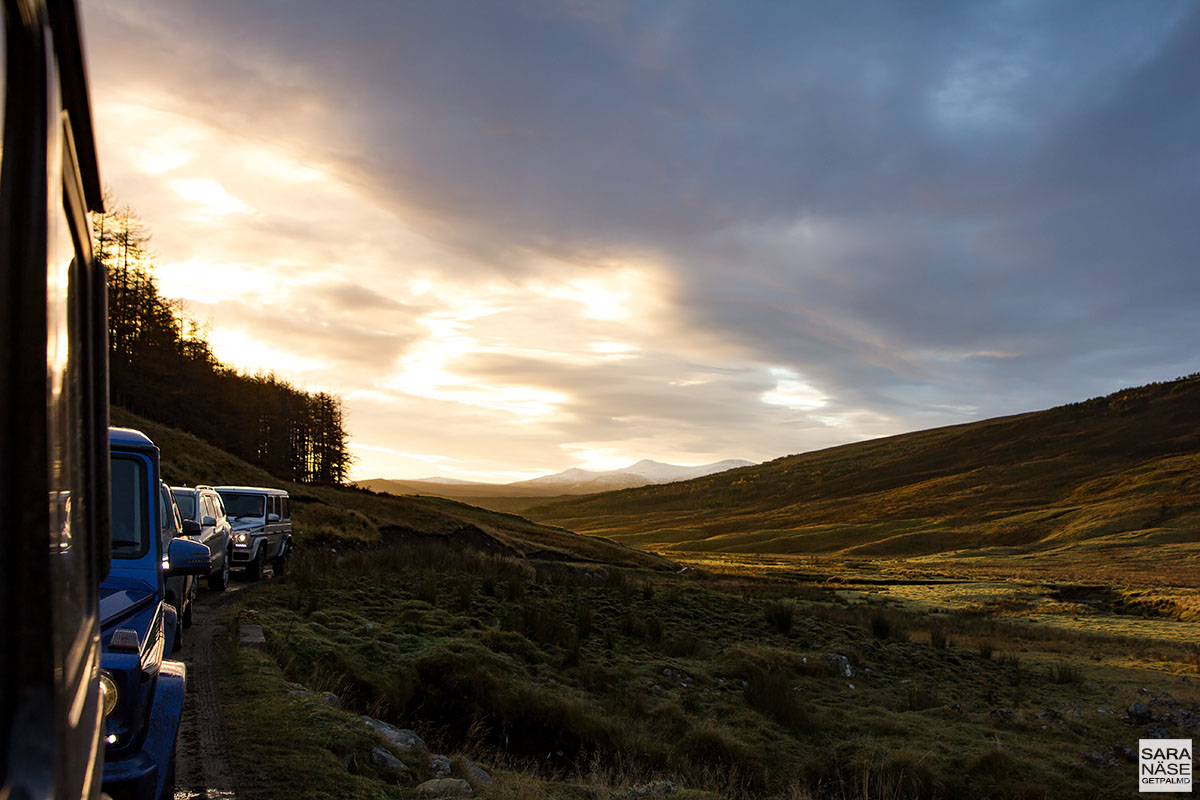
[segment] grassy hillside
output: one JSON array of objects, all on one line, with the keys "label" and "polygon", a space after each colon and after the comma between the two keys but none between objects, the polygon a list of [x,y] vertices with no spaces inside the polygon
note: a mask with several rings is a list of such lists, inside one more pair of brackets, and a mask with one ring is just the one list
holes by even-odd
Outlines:
[{"label": "grassy hillside", "polygon": [[691,481],[616,492],[536,506],[523,512],[533,519],[659,551],[838,555],[889,558],[937,555],[1010,556],[1153,545],[1158,551],[1196,560],[1200,533],[1200,380],[1195,376],[1049,410],[918,432],[802,454]]},{"label": "grassy hillside", "polygon": [[172,485],[221,484],[276,486],[287,489],[293,499],[294,527],[299,544],[319,544],[340,548],[377,545],[402,540],[442,542],[481,551],[545,561],[611,564],[652,569],[667,569],[675,566],[666,560],[602,538],[580,536],[563,529],[545,526],[514,515],[488,511],[450,500],[435,498],[397,497],[353,488],[303,485],[282,481],[190,434],[144,419],[119,408],[112,408],[112,424],[142,430],[160,448],[163,479]]},{"label": "grassy hillside", "polygon": [[[626,798],[840,800],[1123,798],[1134,796],[1137,740],[1157,726],[1172,736],[1191,736],[1200,717],[1195,690],[1196,645],[1103,635],[999,618],[986,610],[930,613],[847,592],[834,585],[608,569],[603,575],[431,546],[382,548],[334,559],[317,549],[301,554],[284,579],[259,588],[239,616],[264,626],[265,652],[227,646],[226,694],[239,775],[257,776],[237,793],[245,800],[289,800],[300,781],[308,798],[408,798],[429,773],[425,753],[398,753],[415,774],[408,778],[380,768],[370,754],[375,742],[358,718],[365,713],[417,731],[435,752],[486,765],[496,784],[475,789],[490,800],[616,800]],[[321,700],[326,690],[339,696],[338,709]],[[226,625],[232,632],[239,609],[230,608]]]}]

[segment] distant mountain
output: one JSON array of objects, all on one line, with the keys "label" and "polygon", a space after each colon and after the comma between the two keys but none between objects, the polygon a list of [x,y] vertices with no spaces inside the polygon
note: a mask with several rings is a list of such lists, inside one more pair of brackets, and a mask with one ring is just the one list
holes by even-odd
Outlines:
[{"label": "distant mountain", "polygon": [[753,462],[731,459],[699,466],[684,466],[668,464],[646,459],[623,469],[604,471],[595,471],[573,468],[556,474],[505,484],[478,483],[445,478],[399,480],[375,479],[360,481],[358,485],[376,491],[397,494],[425,494],[461,499],[532,497],[536,498],[586,494],[687,480],[745,466],[753,466]]},{"label": "distant mountain", "polygon": [[1047,410],[910,433],[785,457],[732,473],[519,507],[525,517],[655,551],[724,552],[889,557],[955,554],[965,557],[1058,553],[1067,550],[1089,553],[1101,563],[1122,559],[1137,564],[1133,548],[1142,547],[1186,573],[1200,563],[1200,376],[1190,376]]},{"label": "distant mountain", "polygon": [[752,462],[741,460],[731,459],[700,466],[679,466],[646,459],[622,469],[603,471],[595,471],[573,468],[556,474],[508,484],[509,488],[520,486],[536,489],[552,490],[561,494],[585,494],[693,479],[739,467],[752,466]]}]

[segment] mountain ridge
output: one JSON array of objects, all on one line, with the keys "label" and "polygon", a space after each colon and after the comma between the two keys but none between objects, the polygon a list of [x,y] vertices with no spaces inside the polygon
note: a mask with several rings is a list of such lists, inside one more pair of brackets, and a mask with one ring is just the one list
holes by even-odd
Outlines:
[{"label": "mountain ridge", "polygon": [[726,459],[708,464],[692,466],[673,465],[648,459],[643,459],[625,468],[614,470],[591,470],[572,468],[550,475],[502,484],[493,484],[443,478],[399,480],[376,478],[356,482],[363,488],[395,494],[428,494],[456,499],[498,497],[543,497],[586,494],[690,479],[746,466],[753,466],[753,462],[740,459]]},{"label": "mountain ridge", "polygon": [[751,467],[689,481],[560,500],[521,509],[530,518],[661,552],[723,552],[894,557],[1012,555],[1065,551],[1073,547],[1179,546],[1188,559],[1200,560],[1200,496],[1190,482],[1200,471],[1200,377],[1190,376],[1051,409],[921,431],[788,456]]}]

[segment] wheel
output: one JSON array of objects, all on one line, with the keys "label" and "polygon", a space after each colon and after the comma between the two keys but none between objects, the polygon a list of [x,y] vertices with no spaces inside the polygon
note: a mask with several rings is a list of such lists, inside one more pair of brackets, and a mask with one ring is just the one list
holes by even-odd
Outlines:
[{"label": "wheel", "polygon": [[279,556],[275,559],[273,567],[275,576],[283,575],[286,569],[287,563],[290,558],[290,548],[286,542]]},{"label": "wheel", "polygon": [[174,800],[176,777],[177,743],[172,752],[165,779],[162,792],[160,795],[160,800]]},{"label": "wheel", "polygon": [[251,580],[259,580],[263,577],[263,573],[265,565],[265,549],[260,547],[254,559],[249,565],[247,569],[247,574]]},{"label": "wheel", "polygon": [[230,572],[230,562],[233,555],[229,550],[224,555],[221,569],[218,572],[210,574],[208,578],[208,586],[210,590],[217,591],[224,591],[228,585]]}]

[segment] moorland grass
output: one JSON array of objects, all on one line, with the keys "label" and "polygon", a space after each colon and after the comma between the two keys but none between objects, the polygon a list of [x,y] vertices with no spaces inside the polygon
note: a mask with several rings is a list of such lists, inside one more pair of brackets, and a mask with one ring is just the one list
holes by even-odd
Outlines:
[{"label": "moorland grass", "polygon": [[[835,593],[775,584],[617,572],[586,564],[542,563],[425,543],[336,556],[321,552],[300,553],[287,577],[254,593],[252,602],[268,637],[271,670],[287,681],[340,694],[348,716],[365,712],[417,730],[436,748],[498,766],[496,797],[615,797],[651,780],[665,780],[696,797],[1038,797],[1035,787],[1053,787],[1064,765],[1131,735],[1119,718],[1093,709],[1128,705],[1136,687],[1164,691],[1170,676],[1079,663],[1086,644],[1067,654],[1036,650],[1037,637],[1020,639],[1025,652],[1008,654],[1020,626],[987,629],[997,656],[983,658],[969,628],[979,619],[838,602]],[[1125,797],[1133,768],[1084,768],[1057,797]],[[767,618],[763,598],[794,608],[786,631]],[[1071,663],[1095,685],[1059,680],[1051,666]],[[1081,708],[1079,721],[1042,721],[1036,713]],[[849,680],[831,668],[827,654],[846,656],[855,674]],[[916,634],[940,628],[948,632],[942,648]],[[888,619],[887,637],[873,620]],[[1019,780],[1004,765],[1019,765]]]}]

